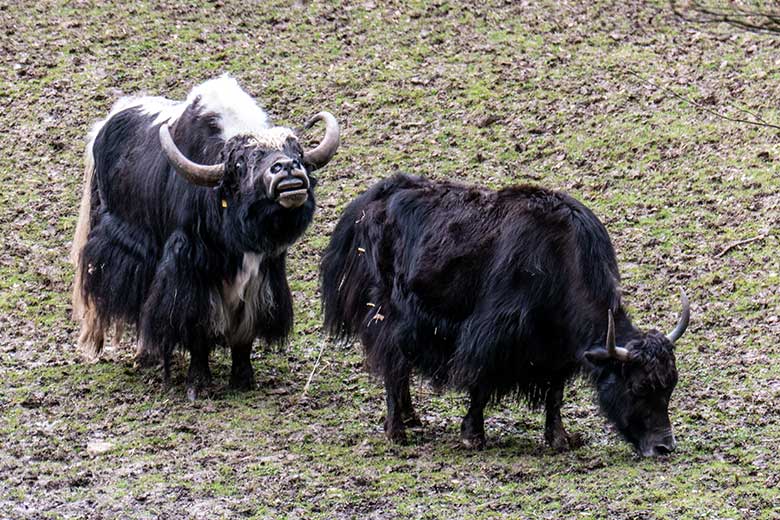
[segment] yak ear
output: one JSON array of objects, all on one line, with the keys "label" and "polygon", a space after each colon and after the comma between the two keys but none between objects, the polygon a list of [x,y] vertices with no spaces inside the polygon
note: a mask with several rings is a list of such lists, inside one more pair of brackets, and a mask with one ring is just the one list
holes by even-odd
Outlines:
[{"label": "yak ear", "polygon": [[245,159],[239,149],[231,148],[223,151],[222,156],[225,166],[225,172],[222,180],[219,185],[221,192],[226,193],[238,191],[240,183],[240,177],[242,172],[246,170]]},{"label": "yak ear", "polygon": [[596,346],[586,351],[584,355],[585,359],[594,365],[601,366],[611,361],[615,361],[623,364],[632,362],[636,359],[634,355],[631,351],[628,351],[620,357],[616,357],[610,353],[608,349],[600,346]]},{"label": "yak ear", "polygon": [[613,359],[607,349],[603,347],[595,347],[585,352],[584,357],[590,362],[595,365],[602,365],[609,361]]}]

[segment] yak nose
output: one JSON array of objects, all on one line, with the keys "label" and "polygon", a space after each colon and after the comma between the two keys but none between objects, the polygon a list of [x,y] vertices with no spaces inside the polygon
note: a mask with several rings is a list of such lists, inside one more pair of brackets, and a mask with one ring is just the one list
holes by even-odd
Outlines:
[{"label": "yak nose", "polygon": [[661,456],[665,456],[670,454],[674,449],[674,447],[668,444],[657,444],[653,449],[654,455]]},{"label": "yak nose", "polygon": [[276,196],[281,192],[299,189],[309,189],[310,182],[305,170],[291,160],[281,160],[276,163],[274,167],[266,171],[264,175],[264,180],[269,195]]},{"label": "yak nose", "polygon": [[656,443],[653,447],[653,456],[664,456],[669,455],[675,450],[676,446],[676,442],[673,435],[667,437]]}]

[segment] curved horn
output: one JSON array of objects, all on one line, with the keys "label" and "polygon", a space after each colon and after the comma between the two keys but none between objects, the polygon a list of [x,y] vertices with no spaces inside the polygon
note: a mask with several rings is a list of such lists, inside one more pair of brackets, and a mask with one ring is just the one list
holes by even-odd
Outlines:
[{"label": "curved horn", "polygon": [[325,135],[318,146],[313,149],[304,152],[304,161],[318,168],[325,166],[331,159],[336,152],[340,144],[340,132],[338,122],[332,114],[323,110],[311,118],[304,124],[304,129],[309,129],[318,121],[324,121],[326,125]]},{"label": "curved horn", "polygon": [[611,357],[622,362],[627,362],[630,358],[628,350],[622,347],[617,347],[615,335],[615,325],[612,310],[608,308],[608,328],[606,338],[606,348],[610,356]]},{"label": "curved horn", "polygon": [[224,164],[208,165],[202,165],[191,161],[184,156],[173,141],[168,124],[162,124],[159,129],[159,138],[162,150],[173,168],[183,177],[190,182],[197,185],[212,187],[218,185],[224,174]]},{"label": "curved horn", "polygon": [[684,290],[681,288],[681,297],[682,311],[675,329],[670,334],[666,335],[670,342],[675,343],[683,334],[686,330],[688,326],[690,318],[690,307],[688,298]]}]

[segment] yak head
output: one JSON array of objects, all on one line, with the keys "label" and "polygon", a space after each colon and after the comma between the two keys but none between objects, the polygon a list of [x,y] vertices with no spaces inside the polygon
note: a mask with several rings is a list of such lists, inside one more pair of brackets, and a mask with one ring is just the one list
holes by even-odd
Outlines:
[{"label": "yak head", "polygon": [[212,187],[223,186],[235,194],[273,201],[286,209],[298,208],[309,198],[312,185],[308,172],[322,167],[329,162],[339,147],[339,126],[334,116],[327,112],[319,112],[304,125],[307,129],[320,120],[326,122],[326,134],[318,146],[311,150],[303,151],[293,130],[282,127],[269,128],[261,134],[241,134],[226,140],[221,154],[222,162],[214,165],[204,165],[193,162],[180,151],[174,142],[167,124],[160,125],[159,134],[161,147],[169,162],[178,173],[193,184]]},{"label": "yak head", "polygon": [[[220,155],[221,163],[211,165],[199,164],[187,158],[174,143],[169,126],[163,123],[159,130],[159,137],[162,150],[171,165],[180,175],[193,184],[215,188],[224,211],[226,225],[244,249],[262,249],[269,246],[289,244],[297,238],[310,221],[314,210],[313,189],[317,180],[309,174],[328,163],[339,147],[339,126],[334,116],[327,112],[320,112],[310,119],[303,128],[308,129],[317,121],[324,121],[326,125],[325,136],[314,149],[303,150],[295,133],[290,129],[283,127],[268,128],[258,133],[239,134],[224,141]],[[275,217],[277,224],[263,225],[271,217]]]},{"label": "yak head", "polygon": [[670,398],[678,379],[678,374],[675,362],[674,343],[681,337],[688,325],[690,315],[688,299],[683,291],[682,296],[682,314],[675,329],[667,336],[653,329],[621,346],[616,345],[614,322],[611,309],[608,313],[608,328],[605,345],[592,348],[585,353],[585,357],[593,366],[592,375],[596,385],[601,409],[622,435],[643,456],[669,455],[676,447],[668,410]]}]

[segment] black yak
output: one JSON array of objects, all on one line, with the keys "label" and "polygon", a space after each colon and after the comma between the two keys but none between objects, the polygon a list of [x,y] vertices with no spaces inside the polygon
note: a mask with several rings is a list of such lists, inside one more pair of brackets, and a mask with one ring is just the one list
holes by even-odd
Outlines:
[{"label": "black yak", "polygon": [[405,425],[420,424],[412,405],[408,382],[413,369],[437,384],[470,392],[470,407],[460,426],[463,443],[481,449],[485,444],[483,412],[487,403],[510,394],[526,399],[532,407],[546,406],[545,440],[558,451],[575,446],[564,428],[560,416],[564,385],[580,372],[587,374],[597,390],[601,410],[641,455],[666,455],[676,447],[667,407],[678,377],[673,347],[688,325],[690,307],[683,292],[683,313],[674,331],[667,336],[655,330],[642,332],[633,325],[622,304],[615,253],[606,229],[589,209],[568,195],[529,185],[493,191],[399,174],[380,182],[347,206],[322,257],[320,279],[327,332],[339,338],[360,337],[370,370],[384,379],[387,409],[384,432],[393,442],[405,440]]},{"label": "black yak", "polygon": [[309,173],[329,162],[339,146],[339,127],[333,115],[322,111],[305,124],[307,128],[320,119],[326,123],[325,138],[312,150],[304,151],[292,129],[272,126],[265,111],[228,75],[199,84],[182,103],[151,96],[120,99],[107,118],[96,125],[88,138],[84,192],[72,253],[76,274],[73,295],[73,314],[83,321],[79,345],[93,355],[100,354],[108,327],[129,324],[138,327],[138,359],[146,363],[162,360],[165,381],[169,381],[171,354],[177,346],[191,353],[186,395],[194,400],[199,389],[210,382],[209,354],[215,345],[230,347],[232,357],[231,386],[244,389],[255,385],[250,355],[254,339],[281,343],[291,330],[293,314],[285,267],[286,251],[310,224],[315,208],[313,190],[317,181]]}]

